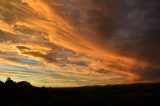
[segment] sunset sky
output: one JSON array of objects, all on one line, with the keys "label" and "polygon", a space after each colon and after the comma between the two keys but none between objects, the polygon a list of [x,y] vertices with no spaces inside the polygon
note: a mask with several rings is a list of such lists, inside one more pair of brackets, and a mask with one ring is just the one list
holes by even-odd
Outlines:
[{"label": "sunset sky", "polygon": [[34,86],[49,86],[62,87],[83,86],[98,85],[119,84],[123,84],[145,82],[160,82],[160,16],[160,0],[0,0],[0,80],[6,80],[7,77],[11,77],[14,81],[21,81],[23,80],[31,82]]}]

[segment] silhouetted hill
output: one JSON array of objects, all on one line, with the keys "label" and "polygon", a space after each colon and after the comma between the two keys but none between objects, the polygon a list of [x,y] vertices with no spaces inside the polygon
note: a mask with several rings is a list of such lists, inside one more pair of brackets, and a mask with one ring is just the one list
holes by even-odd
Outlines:
[{"label": "silhouetted hill", "polygon": [[13,81],[12,81],[9,77],[5,83],[0,81],[0,106],[9,106],[7,105],[14,106],[61,106],[59,105],[68,106],[120,106],[151,106],[160,106],[160,85],[159,83],[151,84],[140,84],[120,85],[100,86],[89,87],[65,88],[46,88],[44,87],[40,88],[32,86],[31,84],[25,81],[19,82],[18,83]]}]

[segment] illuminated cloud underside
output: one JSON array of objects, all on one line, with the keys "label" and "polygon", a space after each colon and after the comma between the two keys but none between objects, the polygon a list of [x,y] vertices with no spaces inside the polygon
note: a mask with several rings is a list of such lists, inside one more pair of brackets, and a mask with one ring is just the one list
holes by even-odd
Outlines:
[{"label": "illuminated cloud underside", "polygon": [[158,48],[160,44],[159,30],[158,5],[160,2],[157,0],[140,0],[142,1],[134,0],[119,0],[115,2],[114,0],[0,0],[0,77],[3,81],[7,76],[11,77],[15,80],[26,80],[37,86],[72,86],[95,85],[127,83],[144,82],[156,82],[160,80],[160,51]]}]

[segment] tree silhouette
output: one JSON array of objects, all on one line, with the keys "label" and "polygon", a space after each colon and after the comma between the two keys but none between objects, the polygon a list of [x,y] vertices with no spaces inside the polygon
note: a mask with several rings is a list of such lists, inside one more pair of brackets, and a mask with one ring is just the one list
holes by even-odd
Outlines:
[{"label": "tree silhouette", "polygon": [[0,88],[1,90],[4,86],[4,82],[0,81]]},{"label": "tree silhouette", "polygon": [[20,81],[22,82],[18,82],[17,85],[18,88],[31,88],[32,86],[29,82],[25,81]]},{"label": "tree silhouette", "polygon": [[10,77],[9,76],[5,82],[4,86],[6,87],[4,88],[11,89],[15,88],[16,84],[13,80],[12,81]]}]

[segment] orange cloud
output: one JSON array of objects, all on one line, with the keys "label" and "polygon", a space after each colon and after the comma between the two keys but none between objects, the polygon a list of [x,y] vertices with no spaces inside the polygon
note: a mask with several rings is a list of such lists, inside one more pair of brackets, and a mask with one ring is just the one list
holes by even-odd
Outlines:
[{"label": "orange cloud", "polygon": [[[134,23],[129,23],[129,21],[139,22],[145,24],[140,18],[136,20],[138,14],[142,14],[141,19],[142,18],[149,12],[142,9],[142,12],[136,11],[134,7],[130,8],[132,9],[127,11],[128,5],[134,5],[124,0],[123,1],[114,3],[110,1],[82,0],[78,1],[74,0],[70,0],[66,1],[62,0],[12,0],[7,1],[0,0],[0,10],[2,11],[0,14],[0,55],[2,58],[0,64],[4,64],[33,69],[46,69],[60,74],[59,78],[64,79],[68,78],[69,84],[78,85],[112,84],[123,83],[129,83],[143,81],[152,79],[147,73],[152,73],[154,77],[155,75],[153,71],[148,71],[148,69],[155,70],[159,74],[158,67],[159,61],[156,58],[159,52],[156,48],[159,43],[147,43],[150,36],[148,34],[146,39],[143,39],[147,29],[153,31],[149,26],[145,27],[140,25],[137,26]],[[8,60],[11,58],[27,58],[39,61],[46,66],[27,65],[29,64]],[[47,85],[51,84],[51,79],[55,77],[54,75],[46,75],[50,80]],[[134,4],[137,8],[141,7],[138,1]],[[12,56],[8,55],[9,52],[16,54]],[[154,59],[153,60],[149,54],[154,55]],[[38,79],[43,79],[43,74]],[[153,13],[154,15],[154,8],[151,6]],[[19,73],[13,76],[20,76]],[[31,78],[32,74],[26,77]],[[135,27],[140,29],[135,31]],[[150,44],[146,47],[144,44]],[[125,11],[125,13],[121,13],[121,11]],[[147,50],[148,46],[151,50]],[[68,82],[63,81],[63,84]],[[138,32],[138,35],[134,32]],[[137,36],[141,34],[141,37]],[[151,38],[155,39],[155,37],[151,37]]]}]

